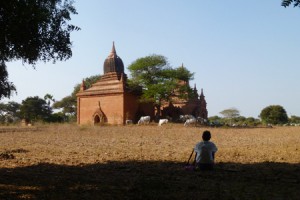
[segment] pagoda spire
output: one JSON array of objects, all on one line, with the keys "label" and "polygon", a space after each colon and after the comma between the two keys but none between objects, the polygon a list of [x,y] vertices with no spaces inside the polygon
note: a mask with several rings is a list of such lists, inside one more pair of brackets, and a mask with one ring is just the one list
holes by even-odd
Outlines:
[{"label": "pagoda spire", "polygon": [[112,52],[111,50],[111,52],[115,54],[116,54],[115,45],[113,40]]},{"label": "pagoda spire", "polygon": [[203,93],[203,88],[201,88],[200,101],[200,117],[204,119],[208,119],[208,112],[206,106],[207,108],[207,105],[204,94]]},{"label": "pagoda spire", "polygon": [[86,90],[86,87],[84,79],[83,78],[80,89],[82,91]]},{"label": "pagoda spire", "polygon": [[115,57],[118,55],[116,53],[114,41],[113,40],[113,44],[112,49],[108,57],[112,57],[110,58]]},{"label": "pagoda spire", "polygon": [[199,95],[198,96],[198,91],[196,87],[196,83],[194,83],[194,87],[193,91],[196,99],[198,99]]},{"label": "pagoda spire", "polygon": [[204,96],[203,92],[203,88],[201,88],[201,92],[200,96]]}]

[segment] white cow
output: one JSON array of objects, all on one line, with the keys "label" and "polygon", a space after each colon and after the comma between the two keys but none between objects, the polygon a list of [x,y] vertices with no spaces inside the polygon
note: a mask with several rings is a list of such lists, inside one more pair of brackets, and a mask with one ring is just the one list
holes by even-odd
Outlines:
[{"label": "white cow", "polygon": [[186,117],[184,115],[180,115],[179,118],[180,121],[185,122],[186,121]]},{"label": "white cow", "polygon": [[185,115],[187,119],[197,119],[192,115]]},{"label": "white cow", "polygon": [[138,122],[138,125],[143,124],[149,124],[150,122],[150,116],[142,116]]},{"label": "white cow", "polygon": [[193,119],[187,119],[184,124],[184,126],[187,126],[191,124],[196,124],[197,121],[194,117]]},{"label": "white cow", "polygon": [[201,124],[207,124],[208,121],[206,121],[208,120],[201,117],[197,117],[197,122],[199,122]]},{"label": "white cow", "polygon": [[179,117],[180,121],[184,122],[189,119],[194,119],[196,118],[192,115],[180,115]]},{"label": "white cow", "polygon": [[160,119],[158,125],[158,126],[162,126],[162,124],[167,124],[168,123],[168,119]]}]

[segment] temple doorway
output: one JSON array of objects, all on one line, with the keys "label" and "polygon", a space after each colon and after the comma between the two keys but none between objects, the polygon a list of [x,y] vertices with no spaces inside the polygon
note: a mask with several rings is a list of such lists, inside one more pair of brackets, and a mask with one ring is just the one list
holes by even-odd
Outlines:
[{"label": "temple doorway", "polygon": [[101,117],[100,119],[99,115],[95,115],[94,118],[94,125],[100,125],[101,123]]}]

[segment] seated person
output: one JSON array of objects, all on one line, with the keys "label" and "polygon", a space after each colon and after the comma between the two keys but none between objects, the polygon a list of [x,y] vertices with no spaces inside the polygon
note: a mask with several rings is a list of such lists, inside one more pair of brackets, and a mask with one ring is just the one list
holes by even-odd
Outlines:
[{"label": "seated person", "polygon": [[211,138],[211,133],[207,130],[203,132],[202,137],[203,141],[200,142],[196,144],[194,150],[196,154],[195,156],[196,168],[198,168],[201,170],[212,170],[214,166],[214,161],[215,153],[217,152],[217,148],[215,144],[213,142],[209,141]]}]

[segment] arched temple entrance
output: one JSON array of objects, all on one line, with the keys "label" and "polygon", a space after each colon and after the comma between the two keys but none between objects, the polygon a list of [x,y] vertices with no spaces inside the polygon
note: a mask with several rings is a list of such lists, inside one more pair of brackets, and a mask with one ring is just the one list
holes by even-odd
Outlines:
[{"label": "arched temple entrance", "polygon": [[96,125],[102,125],[107,121],[105,115],[104,117],[103,113],[97,112],[93,115],[93,124]]},{"label": "arched temple entrance", "polygon": [[105,123],[106,122],[107,122],[106,116],[105,115],[102,110],[100,104],[100,100],[98,103],[99,108],[97,109],[96,110],[93,115],[93,124],[96,125],[101,125]]},{"label": "arched temple entrance", "polygon": [[101,121],[99,115],[95,115],[94,118],[94,125],[100,124]]}]

